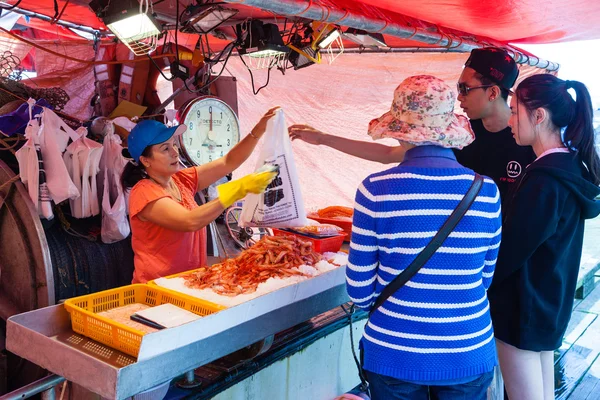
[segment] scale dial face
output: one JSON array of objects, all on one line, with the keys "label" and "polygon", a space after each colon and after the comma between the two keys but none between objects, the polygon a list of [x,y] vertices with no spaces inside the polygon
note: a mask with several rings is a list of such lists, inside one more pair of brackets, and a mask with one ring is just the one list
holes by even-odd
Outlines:
[{"label": "scale dial face", "polygon": [[235,112],[224,102],[217,98],[207,96],[192,100],[184,109],[179,121],[187,126],[187,130],[180,136],[179,143],[182,155],[190,164],[199,166],[223,157],[228,151],[240,141],[239,122]]}]

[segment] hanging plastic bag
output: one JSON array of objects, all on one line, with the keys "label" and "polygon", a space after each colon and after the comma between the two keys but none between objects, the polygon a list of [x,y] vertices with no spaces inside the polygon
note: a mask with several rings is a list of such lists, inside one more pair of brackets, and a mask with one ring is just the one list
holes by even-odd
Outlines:
[{"label": "hanging plastic bag", "polygon": [[[119,182],[115,184],[113,179],[109,177],[109,182],[111,182],[110,191],[110,198],[111,204],[116,200],[117,194],[116,184],[120,185],[120,177],[124,168],[128,161],[122,154],[123,149],[121,137],[115,133],[115,126],[119,126],[129,132],[136,124],[132,122],[126,117],[119,117],[112,120],[106,119],[104,128],[100,131],[103,137],[103,150],[99,165],[100,171],[97,178],[98,184],[98,193],[104,193],[104,173],[105,169],[116,172],[119,178]],[[126,203],[128,203],[128,194],[126,194]]]},{"label": "hanging plastic bag", "polygon": [[274,117],[269,120],[267,126],[257,168],[258,170],[265,165],[275,165],[280,169],[277,176],[262,194],[250,194],[246,196],[240,217],[240,225],[244,227],[275,227],[279,228],[304,226],[308,224],[295,164],[284,113],[282,109],[278,109]]},{"label": "hanging plastic bag", "polygon": [[85,218],[100,214],[100,206],[98,194],[97,176],[100,169],[99,167],[103,149],[102,145],[86,137],[87,130],[84,128],[75,133],[80,136],[68,146],[64,155],[64,164],[75,186],[81,194],[79,197],[70,200],[71,212],[74,218]]},{"label": "hanging plastic bag", "polygon": [[104,176],[104,190],[102,202],[102,215],[101,238],[104,243],[113,243],[124,239],[128,237],[130,232],[130,228],[127,216],[127,203],[125,195],[120,185],[116,185],[118,193],[115,201],[111,202],[110,190],[111,186],[110,180],[118,181],[118,176],[110,171],[106,170]]},{"label": "hanging plastic bag", "polygon": [[80,196],[80,192],[73,182],[63,159],[63,154],[67,146],[69,139],[76,141],[80,136],[52,111],[46,108],[42,114],[42,123],[40,127],[40,145],[45,167],[47,184],[52,199],[57,204],[67,199],[74,199]]},{"label": "hanging plastic bag", "polygon": [[[31,199],[36,208],[38,207],[38,201],[39,191],[38,187],[39,183],[39,163],[38,154],[36,150],[36,143],[39,147],[39,125],[37,120],[32,118],[30,116],[30,120],[26,127],[25,134],[27,141],[15,154],[18,162],[21,181],[26,185]],[[30,112],[31,114],[31,102],[30,105]]]},{"label": "hanging plastic bag", "polygon": [[114,133],[114,128],[106,131],[103,144],[103,152],[100,163],[102,177],[102,221],[101,236],[104,243],[112,243],[127,238],[130,232],[130,228],[127,216],[128,210],[128,196],[123,191],[120,181],[121,174],[128,160],[122,155],[122,142],[119,136]]},{"label": "hanging plastic bag", "polygon": [[26,185],[31,199],[33,203],[36,207],[40,216],[49,220],[54,217],[52,208],[50,195],[46,181],[46,177],[40,145],[40,127],[38,121],[32,117],[32,110],[35,100],[28,99],[30,120],[25,130],[25,135],[28,140],[24,146],[16,152],[16,156],[19,166],[19,171],[22,182]]}]

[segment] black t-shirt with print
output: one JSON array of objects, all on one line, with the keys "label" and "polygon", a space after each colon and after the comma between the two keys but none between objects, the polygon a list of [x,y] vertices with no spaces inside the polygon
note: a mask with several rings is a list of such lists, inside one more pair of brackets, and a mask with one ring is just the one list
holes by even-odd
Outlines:
[{"label": "black t-shirt with print", "polygon": [[471,126],[475,134],[475,139],[473,143],[461,150],[454,150],[458,162],[480,174],[492,178],[499,188],[503,206],[505,200],[513,189],[517,180],[529,164],[535,160],[535,154],[530,146],[519,146],[513,137],[510,126],[498,132],[490,132],[484,126],[482,120],[471,120]]}]

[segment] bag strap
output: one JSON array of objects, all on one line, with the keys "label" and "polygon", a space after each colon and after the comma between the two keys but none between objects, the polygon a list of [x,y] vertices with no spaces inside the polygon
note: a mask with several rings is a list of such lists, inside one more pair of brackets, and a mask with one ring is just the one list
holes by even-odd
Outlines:
[{"label": "bag strap", "polygon": [[376,300],[369,313],[369,316],[393,294],[408,282],[432,256],[442,244],[465,214],[472,204],[477,196],[482,186],[483,182],[482,176],[476,173],[472,185],[461,201],[440,229],[429,243],[419,254],[407,268],[386,286]]}]

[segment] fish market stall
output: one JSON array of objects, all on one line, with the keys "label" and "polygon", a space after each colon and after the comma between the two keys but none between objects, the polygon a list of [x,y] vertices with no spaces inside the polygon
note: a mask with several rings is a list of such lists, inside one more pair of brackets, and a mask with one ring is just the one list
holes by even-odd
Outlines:
[{"label": "fish market stall", "polygon": [[[105,172],[124,168],[129,127],[144,119],[157,119],[171,126],[186,124],[189,132],[178,143],[183,164],[196,167],[222,157],[249,132],[264,110],[281,104],[289,123],[329,124],[335,134],[363,140],[369,115],[389,106],[390,89],[408,75],[431,73],[454,86],[470,50],[489,45],[507,48],[521,67],[521,78],[540,72],[556,73],[558,65],[518,49],[517,43],[599,38],[596,2],[583,0],[566,10],[560,1],[549,1],[544,21],[539,21],[536,5],[479,5],[463,1],[403,2],[356,0],[245,0],[215,1],[0,0],[0,116],[15,122],[0,128],[0,394],[10,399],[36,395],[75,400],[124,399],[154,388],[154,396],[168,399],[333,398],[359,384],[353,353],[366,315],[347,313],[344,264],[352,228],[350,207],[361,178],[383,167],[327,149],[293,145],[299,189],[290,194],[272,183],[264,202],[274,208],[302,193],[308,218],[341,228],[324,238],[307,223],[289,227],[266,223],[241,226],[242,205],[235,205],[208,228],[206,265],[139,286],[130,286],[134,260],[123,192],[115,196],[122,201],[117,227],[103,234]],[[163,329],[135,325],[130,316],[170,304],[193,314],[188,322]],[[37,113],[45,124],[57,124],[46,136],[60,139],[52,161],[45,140],[37,146],[25,130]],[[253,155],[234,175],[252,172],[267,159],[288,174],[287,159]],[[54,196],[55,189],[72,180],[76,192],[94,193],[88,212],[83,212],[83,195]],[[132,13],[147,31],[129,37],[122,31],[124,14]],[[73,174],[73,158],[82,148],[95,150],[84,171]],[[106,210],[118,209],[113,190],[118,180],[109,173]],[[37,167],[27,171],[19,166],[17,152],[23,150]],[[196,200],[200,204],[215,198],[211,187]],[[54,177],[66,155],[62,181]]]},{"label": "fish market stall", "polygon": [[[326,253],[322,255],[311,250],[311,242],[303,242],[296,236],[266,236],[237,257],[212,266],[171,277],[161,278],[146,285],[133,285],[68,300],[64,305],[58,305],[11,317],[7,322],[8,349],[44,368],[106,398],[123,399],[169,381],[187,372],[192,387],[194,369],[258,343],[263,348],[255,350],[254,356],[265,352],[272,343],[274,335],[325,314],[348,301],[345,286],[345,253]],[[143,310],[138,302],[154,306],[169,303],[202,315],[200,319],[164,330],[148,328],[128,319],[129,315]],[[355,372],[349,368],[346,379],[340,380],[337,368],[331,368],[328,379],[323,378],[323,390],[333,393],[352,388]],[[335,366],[348,365],[349,344],[344,343],[346,349],[336,346],[341,352]],[[110,309],[125,311],[125,319],[117,313],[110,313]],[[301,386],[301,382],[290,379],[286,385]],[[337,323],[348,318],[344,315],[333,319]],[[96,372],[92,374],[80,374],[83,370]]]}]

